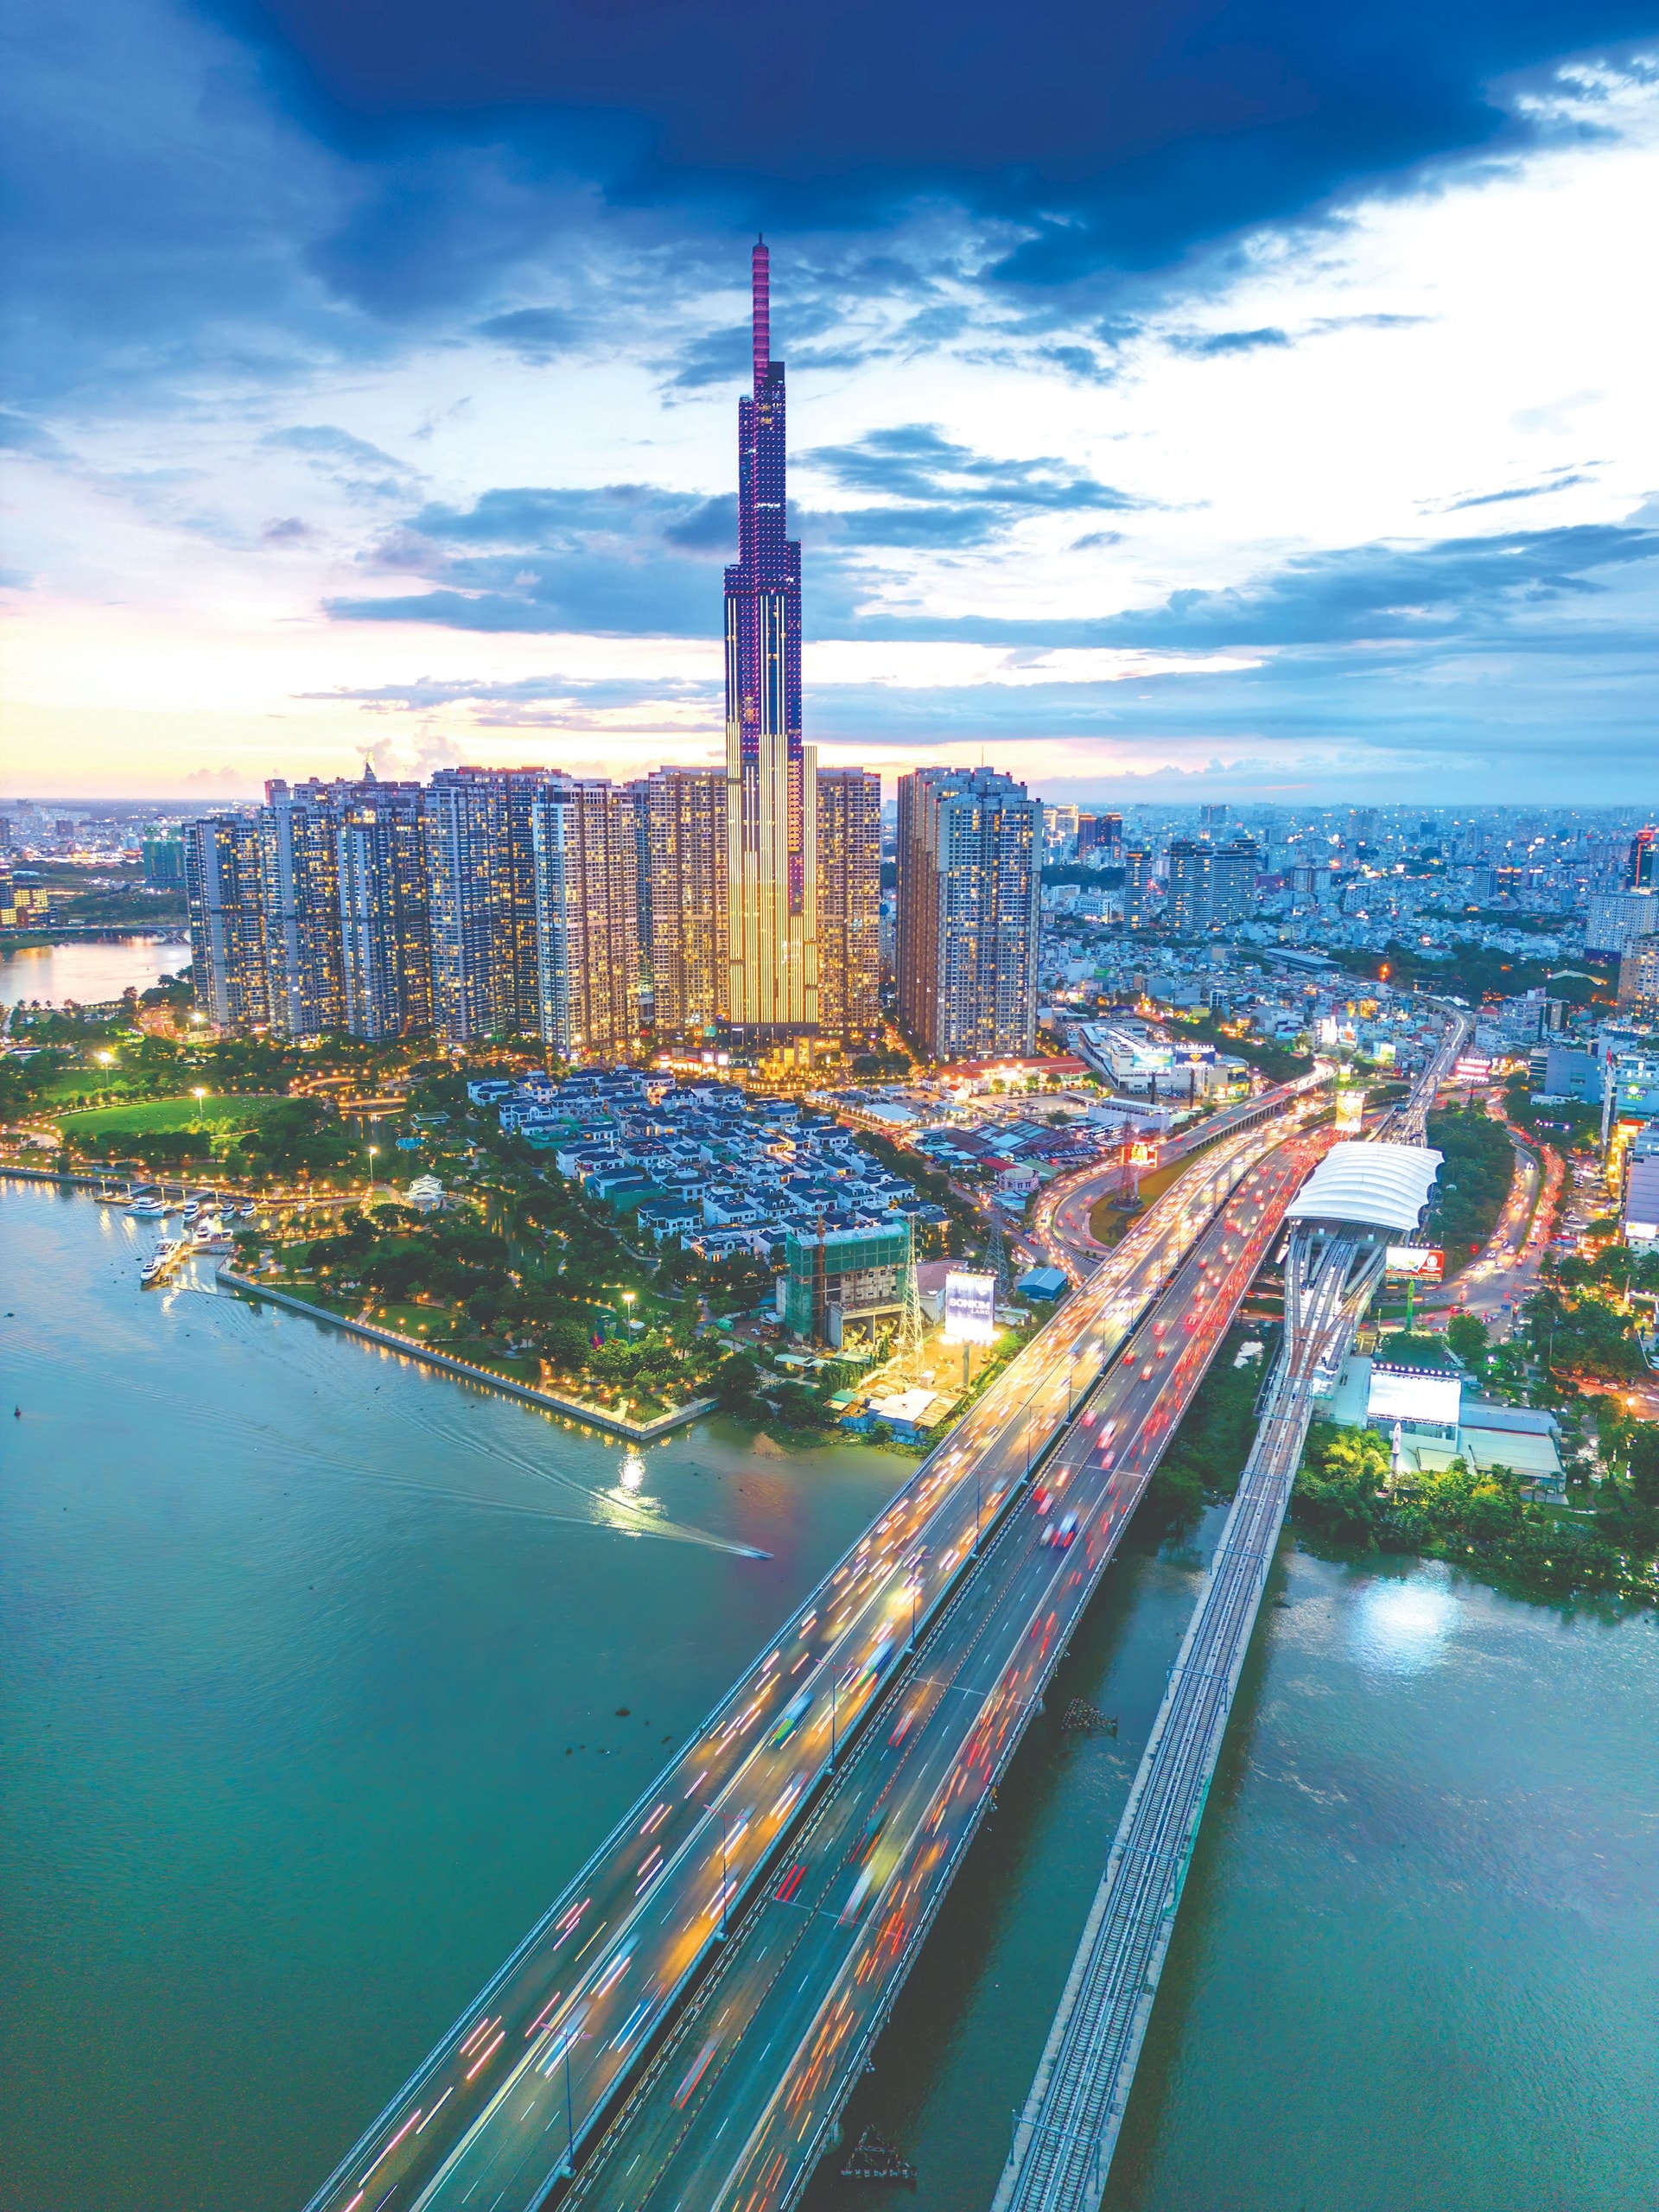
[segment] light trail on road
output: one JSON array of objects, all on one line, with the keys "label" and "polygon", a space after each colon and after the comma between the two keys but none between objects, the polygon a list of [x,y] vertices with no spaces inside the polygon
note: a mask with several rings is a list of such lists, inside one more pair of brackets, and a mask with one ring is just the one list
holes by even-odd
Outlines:
[{"label": "light trail on road", "polygon": [[679,1752],[315,2196],[307,2212],[376,2212],[396,2197],[397,2210],[467,2205],[471,2212],[520,2212],[540,2202],[561,2164],[580,2150],[829,1776],[879,1692],[912,1620],[923,1626],[946,1601],[1013,1496],[1234,1188],[1283,1131],[1249,1130],[1215,1146],[1139,1221],[1090,1283],[1008,1366]]}]

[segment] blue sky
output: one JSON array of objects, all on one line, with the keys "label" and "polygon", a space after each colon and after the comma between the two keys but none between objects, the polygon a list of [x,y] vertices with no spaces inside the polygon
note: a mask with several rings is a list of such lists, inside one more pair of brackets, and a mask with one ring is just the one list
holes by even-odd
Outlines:
[{"label": "blue sky", "polygon": [[793,525],[805,543],[809,733],[829,759],[882,766],[993,755],[1052,797],[1650,800],[1659,777],[1659,470],[1651,243],[1659,211],[1659,29],[1651,4],[1460,0],[1367,11],[1319,4],[838,4],[806,11],[680,0],[175,5],[169,0],[35,0],[12,11],[7,410],[8,787],[16,791],[250,793],[265,774],[542,759],[616,772],[719,752],[719,568],[734,549],[734,402],[744,374],[747,244],[762,226],[772,247],[774,342],[790,364]]}]

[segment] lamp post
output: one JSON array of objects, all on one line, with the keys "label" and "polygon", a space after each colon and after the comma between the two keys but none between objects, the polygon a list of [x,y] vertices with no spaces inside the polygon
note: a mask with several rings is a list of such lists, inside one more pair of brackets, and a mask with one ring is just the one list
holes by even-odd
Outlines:
[{"label": "lamp post", "polygon": [[565,2077],[565,2096],[567,2116],[567,2147],[561,2170],[563,2175],[572,2177],[575,2172],[573,2108],[570,2064],[575,2044],[584,2038],[584,2031],[573,2029],[567,2037],[563,2053]]},{"label": "lamp post", "polygon": [[207,1094],[205,1087],[194,1087],[193,1095],[196,1102],[196,1113],[194,1127],[199,1131],[201,1126],[201,1102]]},{"label": "lamp post", "polygon": [[626,1332],[631,1336],[632,1324],[632,1306],[635,1301],[637,1294],[632,1291],[625,1291],[621,1294],[625,1307],[628,1309],[624,1317]]},{"label": "lamp post", "polygon": [[705,1803],[703,1808],[721,1821],[721,1873],[720,1923],[715,1939],[722,1943],[727,1940],[729,1892],[728,1858],[728,1817],[723,1808]]},{"label": "lamp post", "polygon": [[378,1154],[378,1147],[372,1144],[367,1147],[367,1157],[369,1161],[368,1181],[369,1193],[372,1194],[374,1178],[373,1162]]}]

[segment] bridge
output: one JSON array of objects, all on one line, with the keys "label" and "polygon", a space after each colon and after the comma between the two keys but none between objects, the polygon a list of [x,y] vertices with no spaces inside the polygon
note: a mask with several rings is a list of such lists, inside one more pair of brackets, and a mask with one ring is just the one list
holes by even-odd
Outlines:
[{"label": "bridge", "polygon": [[1322,1129],[1262,1147],[1109,1374],[1093,1391],[1033,1483],[1017,1496],[975,1569],[932,1628],[830,1790],[778,1862],[766,1890],[582,2171],[569,2201],[586,2212],[690,2212],[690,2208],[781,2208],[798,2202],[1024,1732],[1172,1434],[1257,1270],[1280,1236],[1289,1201],[1332,1138]]},{"label": "bridge", "polygon": [[[1074,1598],[1098,1569],[1127,1513],[1130,1474],[1144,1480],[1276,1226],[1294,1183],[1275,1171],[1270,1206],[1241,1198],[1286,1132],[1318,1112],[1318,1092],[1308,1091],[1278,1127],[1225,1135],[1158,1202],[930,1458],[673,1759],[312,2199],[308,2212],[358,2212],[466,2205],[480,2212],[528,2212],[575,2168],[692,1994],[705,2007],[715,1958],[723,1984],[748,1952],[747,1913],[808,1827],[860,1802],[847,1772],[874,1711],[924,1681],[918,1645],[952,1619],[992,1551],[1003,1560],[1007,1525],[1050,1452],[1068,1438],[1093,1436],[1085,1403],[1133,1332],[1155,1338],[1152,1357],[1113,1369],[1113,1388],[1129,1388],[1136,1454],[1122,1469],[1113,1528],[1036,1549],[1068,1562],[1063,1580]],[[963,1772],[1000,1764],[1024,1723],[1004,1693]],[[886,1839],[872,1840],[856,1925],[890,1889]],[[950,1740],[925,1728],[906,1769],[918,1776]],[[963,1711],[972,1681],[953,1676],[941,1706]],[[1179,1275],[1186,1287],[1149,1323],[1149,1310]]]},{"label": "bridge", "polygon": [[1395,1141],[1357,1141],[1335,1147],[1287,1211],[1294,1228],[1287,1252],[1285,1336],[1262,1401],[1259,1430],[1123,1812],[994,2202],[993,2212],[1094,2212],[1103,2196],[1212,1777],[1315,1404],[1333,1382],[1357,1325],[1383,1271],[1387,1243],[1409,1236],[1418,1227],[1440,1156],[1422,1147],[1426,1115],[1465,1033],[1459,1016],[1389,1129]]},{"label": "bridge", "polygon": [[[1123,1190],[1128,1170],[1120,1159],[1095,1164],[1050,1185],[1037,1199],[1030,1237],[1048,1262],[1061,1268],[1075,1284],[1088,1279],[1110,1249],[1096,1239],[1089,1224],[1094,1208],[1103,1197]],[[1334,1070],[1322,1065],[1306,1075],[1270,1088],[1255,1097],[1224,1109],[1160,1144],[1150,1172],[1189,1160],[1220,1140],[1276,1121],[1329,1083]]]}]

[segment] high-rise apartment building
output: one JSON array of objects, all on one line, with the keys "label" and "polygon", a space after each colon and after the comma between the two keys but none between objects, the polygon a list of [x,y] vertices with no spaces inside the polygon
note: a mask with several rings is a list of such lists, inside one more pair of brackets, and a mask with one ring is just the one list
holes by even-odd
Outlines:
[{"label": "high-rise apartment building", "polygon": [[433,1026],[430,922],[422,787],[416,783],[382,783],[370,777],[354,791],[341,810],[337,834],[344,1028],[353,1036],[375,1042],[429,1034]]},{"label": "high-rise apartment building", "polygon": [[1625,875],[1625,887],[1630,889],[1659,891],[1659,831],[1650,826],[1640,830],[1630,842],[1628,852]]},{"label": "high-rise apartment building", "polygon": [[215,1027],[233,1030],[264,1026],[268,1019],[262,842],[257,822],[247,815],[225,814],[193,821],[184,827],[186,884],[194,989],[200,1009]]},{"label": "high-rise apartment building", "polygon": [[762,242],[752,256],[753,394],[739,401],[739,561],[725,571],[728,1018],[734,1028],[760,1039],[816,1030],[818,1022],[814,751],[803,743],[801,702],[801,575],[799,543],[785,537],[786,461],[785,367],[770,357],[769,257]]},{"label": "high-rise apartment building", "polygon": [[665,1040],[702,1039],[711,1036],[728,1012],[726,774],[722,769],[664,767],[644,779],[644,801],[648,868],[639,904],[652,976],[655,1033]]},{"label": "high-rise apartment building", "polygon": [[915,1043],[934,1058],[949,1062],[1028,1052],[1034,1047],[1042,809],[1020,784],[998,771],[923,769],[900,779],[899,791],[897,968],[900,1019]]},{"label": "high-rise apartment building", "polygon": [[1078,854],[1099,849],[1110,851],[1122,844],[1122,818],[1120,813],[1103,812],[1079,814],[1077,825],[1077,843]]},{"label": "high-rise apartment building", "polygon": [[1648,936],[1637,939],[1620,956],[1618,1003],[1622,1013],[1648,1020],[1659,1012],[1659,936]]},{"label": "high-rise apartment building", "polygon": [[820,1034],[851,1046],[874,1039],[880,1027],[880,779],[878,773],[861,769],[819,770],[817,779],[818,1025]]},{"label": "high-rise apartment building", "polygon": [[1137,929],[1149,926],[1154,912],[1154,886],[1155,879],[1155,855],[1148,847],[1132,847],[1124,853],[1125,878],[1124,905],[1125,919],[1129,928]]},{"label": "high-rise apartment building", "polygon": [[486,768],[461,767],[435,772],[423,796],[423,826],[429,880],[434,1027],[453,1044],[481,1039],[505,1026],[517,1008],[509,920],[512,897],[506,798],[499,776]]},{"label": "high-rise apartment building", "polygon": [[539,1033],[558,1056],[572,1061],[630,1058],[638,1049],[640,950],[639,935],[638,804],[634,792],[602,779],[544,778],[530,807],[535,888]]},{"label": "high-rise apartment building", "polygon": [[1659,931],[1659,892],[1637,889],[1592,894],[1587,902],[1585,940],[1586,953],[1611,958],[1622,955],[1641,938]]},{"label": "high-rise apartment building", "polygon": [[347,786],[311,781],[293,786],[278,779],[266,783],[266,804],[258,815],[262,859],[267,1018],[272,1030],[290,1037],[317,1036],[340,1030],[345,1017],[337,830]]},{"label": "high-rise apartment building", "polygon": [[1169,849],[1168,916],[1171,929],[1178,938],[1197,937],[1246,917],[1253,908],[1258,854],[1253,841],[1244,837],[1217,844],[1201,839],[1179,838],[1173,841]]}]

